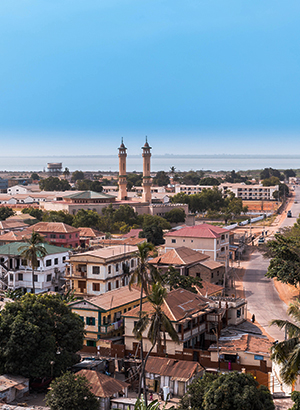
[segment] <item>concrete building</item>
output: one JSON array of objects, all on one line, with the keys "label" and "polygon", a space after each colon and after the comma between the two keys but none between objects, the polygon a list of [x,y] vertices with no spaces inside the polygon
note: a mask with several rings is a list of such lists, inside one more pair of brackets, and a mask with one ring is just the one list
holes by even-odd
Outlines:
[{"label": "concrete building", "polygon": [[139,305],[140,297],[140,289],[133,287],[129,290],[128,286],[125,286],[88,299],[78,300],[69,304],[72,312],[77,313],[82,319],[85,325],[85,330],[84,345],[89,347],[91,346],[96,347],[98,339],[111,339],[123,335],[124,327],[124,322],[122,318],[122,315]]},{"label": "concrete building", "polygon": [[229,231],[220,227],[208,224],[200,224],[198,225],[190,226],[168,232],[164,235],[165,241],[165,247],[166,251],[172,249],[184,246],[206,254],[214,261],[228,262],[229,256]]},{"label": "concrete building", "polygon": [[97,296],[111,290],[128,285],[130,273],[137,267],[138,259],[135,246],[114,246],[87,252],[75,254],[70,257],[70,264],[67,270],[66,275],[70,288],[74,290],[76,295],[85,296]]},{"label": "concrete building", "polygon": [[28,228],[28,231],[33,231],[37,232],[43,236],[47,242],[53,245],[58,246],[69,248],[77,248],[80,244],[80,230],[69,225],[61,222],[40,222]]},{"label": "concrete building", "polygon": [[[0,246],[0,286],[4,289],[8,288],[13,290],[21,288],[28,292],[32,292],[32,268],[29,266],[28,261],[21,258],[22,249],[25,245],[24,242],[16,242],[9,244]],[[69,257],[69,253],[67,249],[58,247],[46,243],[43,244],[48,254],[43,258],[38,258],[39,266],[35,271],[34,276],[35,293],[50,291],[59,291],[64,283],[64,274],[66,265],[66,261]]]},{"label": "concrete building", "polygon": [[143,147],[142,146],[143,154],[142,152],[143,162],[143,180],[142,184],[143,188],[142,198],[143,202],[147,202],[150,203],[151,201],[151,191],[152,181],[150,173],[151,148],[149,145],[146,136],[146,141]]},{"label": "concrete building", "polygon": [[29,394],[29,379],[22,376],[16,376],[4,374],[0,376],[0,402],[5,403],[10,403],[17,399],[21,399],[25,396]]},{"label": "concrete building", "polygon": [[118,183],[119,187],[118,198],[120,200],[126,200],[127,198],[127,186],[126,165],[126,159],[127,155],[126,151],[127,149],[124,144],[122,138],[121,146],[120,144],[119,151],[119,179]]},{"label": "concrete building", "polygon": [[28,194],[41,192],[41,189],[40,189],[38,184],[33,184],[29,185],[16,185],[12,186],[7,189],[7,194],[11,195],[24,194]]}]

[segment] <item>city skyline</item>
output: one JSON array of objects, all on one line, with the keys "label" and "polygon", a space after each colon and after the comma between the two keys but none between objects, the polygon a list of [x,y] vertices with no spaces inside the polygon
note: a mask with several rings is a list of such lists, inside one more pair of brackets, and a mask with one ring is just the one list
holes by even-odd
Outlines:
[{"label": "city skyline", "polygon": [[114,155],[122,137],[133,155],[138,155],[147,135],[153,148],[153,155],[174,154],[287,154],[300,150],[300,119],[298,113],[300,90],[298,75],[300,65],[298,16],[300,11],[300,4],[292,0],[288,5],[269,1],[245,3],[235,0],[228,2],[187,1],[184,6],[177,0],[170,3],[159,0],[140,2],[129,0],[120,3],[114,0],[98,2],[94,0],[55,2],[4,0],[0,5],[1,64],[0,123],[0,138],[2,151],[9,155],[91,155],[95,154]]}]

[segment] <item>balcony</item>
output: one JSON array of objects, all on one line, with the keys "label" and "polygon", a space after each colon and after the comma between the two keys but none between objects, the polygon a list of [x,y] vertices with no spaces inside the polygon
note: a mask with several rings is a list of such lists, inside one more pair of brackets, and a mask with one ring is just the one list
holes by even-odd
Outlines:
[{"label": "balcony", "polygon": [[123,329],[124,325],[124,323],[123,319],[118,320],[120,321],[113,322],[109,324],[103,325],[100,327],[100,331],[101,335],[107,335],[111,333],[116,330]]}]

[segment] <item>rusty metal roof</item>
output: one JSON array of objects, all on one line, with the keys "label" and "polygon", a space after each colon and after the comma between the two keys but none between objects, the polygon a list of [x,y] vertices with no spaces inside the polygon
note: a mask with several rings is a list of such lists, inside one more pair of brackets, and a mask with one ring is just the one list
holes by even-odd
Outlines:
[{"label": "rusty metal roof", "polygon": [[95,396],[104,398],[108,397],[112,397],[116,393],[124,391],[130,384],[124,382],[105,375],[97,371],[91,370],[81,369],[76,375],[84,376],[88,380],[91,385],[91,391]]},{"label": "rusty metal roof", "polygon": [[174,379],[179,379],[183,381],[187,381],[201,370],[203,369],[201,365],[197,362],[178,360],[166,358],[156,357],[150,356],[147,361],[145,369],[147,373],[157,374],[163,376],[168,376]]}]

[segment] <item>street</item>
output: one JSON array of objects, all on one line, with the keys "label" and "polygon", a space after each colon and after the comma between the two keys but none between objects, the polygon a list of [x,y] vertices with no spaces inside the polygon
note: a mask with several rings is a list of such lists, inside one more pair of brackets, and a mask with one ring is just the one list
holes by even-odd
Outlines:
[{"label": "street", "polygon": [[[265,276],[268,267],[269,261],[263,258],[262,254],[257,249],[251,256],[249,263],[247,264],[245,274],[243,279],[245,292],[245,296],[248,302],[248,311],[255,315],[256,320],[265,330],[270,336],[276,340],[284,340],[284,332],[280,330],[275,326],[269,327],[270,320],[277,319],[289,320],[290,319],[286,313],[287,306],[280,298],[275,288],[273,281]],[[285,218],[280,226],[274,228],[274,232],[280,228],[291,226],[294,224],[300,212],[300,189],[296,185],[294,202],[290,208],[292,213],[292,218]]]}]

